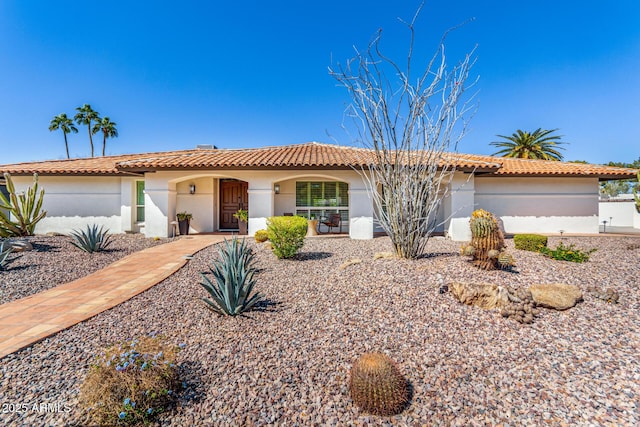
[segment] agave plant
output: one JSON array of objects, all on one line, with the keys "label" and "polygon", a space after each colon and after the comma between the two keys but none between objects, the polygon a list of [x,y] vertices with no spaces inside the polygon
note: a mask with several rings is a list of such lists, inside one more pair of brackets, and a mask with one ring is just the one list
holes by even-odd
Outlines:
[{"label": "agave plant", "polygon": [[229,315],[234,316],[250,310],[265,297],[259,293],[252,293],[256,281],[254,277],[255,269],[252,264],[254,255],[243,238],[241,242],[235,236],[231,241],[225,240],[224,245],[219,247],[219,260],[213,262],[213,268],[209,269],[215,281],[211,280],[206,274],[202,273],[203,280],[201,284],[210,295],[212,299],[201,298],[213,312],[223,315]]},{"label": "agave plant", "polygon": [[0,243],[0,270],[6,268],[4,267],[11,262],[16,259],[15,258],[11,258],[11,259],[8,258],[11,253],[12,253],[13,249],[13,248],[6,240],[1,242]]},{"label": "agave plant", "polygon": [[105,230],[103,226],[99,228],[95,223],[93,226],[87,225],[87,229],[85,231],[79,230],[75,230],[70,234],[73,238],[72,244],[83,251],[90,253],[102,251],[106,249],[111,242],[110,239],[111,237],[108,233],[109,229]]}]

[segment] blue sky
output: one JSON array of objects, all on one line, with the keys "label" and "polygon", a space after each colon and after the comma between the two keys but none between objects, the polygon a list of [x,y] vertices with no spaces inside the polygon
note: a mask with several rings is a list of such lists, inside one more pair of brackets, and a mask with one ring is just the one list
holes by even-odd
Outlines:
[{"label": "blue sky", "polygon": [[[118,1],[98,2],[1,0],[0,9],[0,163],[65,158],[62,132],[48,132],[49,120],[59,113],[75,114],[75,108],[85,103],[117,123],[120,137],[108,141],[107,154],[114,154],[194,148],[197,144],[214,144],[223,149],[319,141],[352,144],[340,127],[348,95],[328,74],[327,66],[350,59],[354,46],[365,47],[378,28],[383,28],[383,47],[396,58],[404,57],[409,35],[397,18],[411,19],[419,1],[255,1],[233,2],[203,1]],[[478,110],[471,122],[471,130],[459,147],[460,152],[490,154],[497,150],[488,143],[496,140],[495,134],[511,134],[517,129],[558,128],[566,143],[565,159],[604,163],[611,161],[630,162],[640,157],[640,4],[637,0],[585,1],[428,0],[417,24],[416,59],[430,57],[443,31],[472,17],[476,20],[453,33],[447,41],[448,57],[452,65],[477,44]],[[79,127],[79,133],[68,136],[72,156],[82,157],[90,154],[86,128]]]}]

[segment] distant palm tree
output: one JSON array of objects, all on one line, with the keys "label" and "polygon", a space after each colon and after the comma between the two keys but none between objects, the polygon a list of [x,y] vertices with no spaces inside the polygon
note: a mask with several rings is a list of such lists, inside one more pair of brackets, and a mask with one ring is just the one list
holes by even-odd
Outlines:
[{"label": "distant palm tree", "polygon": [[77,134],[78,130],[74,125],[72,120],[65,113],[61,113],[53,118],[50,123],[49,130],[54,131],[59,129],[63,131],[65,143],[66,153],[68,159],[70,158],[67,138],[67,134],[72,132]]},{"label": "distant palm tree", "polygon": [[560,141],[561,136],[557,135],[549,135],[559,129],[547,130],[543,130],[539,128],[532,133],[523,131],[518,129],[512,136],[496,135],[507,140],[492,142],[490,144],[503,149],[493,154],[495,156],[499,155],[503,157],[530,159],[552,160],[561,161],[563,158],[562,154],[555,149],[565,149],[558,146],[565,143]]},{"label": "distant palm tree", "polygon": [[74,117],[75,121],[79,124],[86,125],[88,126],[88,130],[91,148],[91,157],[94,157],[94,144],[93,146],[91,127],[92,121],[100,121],[99,113],[93,110],[89,104],[85,104],[81,107],[76,108],[77,113]]},{"label": "distant palm tree", "polygon": [[110,137],[118,137],[118,132],[116,128],[117,123],[110,121],[109,117],[105,117],[98,120],[91,131],[95,134],[101,131],[103,132],[103,141],[102,156],[105,156],[106,143],[106,139]]}]

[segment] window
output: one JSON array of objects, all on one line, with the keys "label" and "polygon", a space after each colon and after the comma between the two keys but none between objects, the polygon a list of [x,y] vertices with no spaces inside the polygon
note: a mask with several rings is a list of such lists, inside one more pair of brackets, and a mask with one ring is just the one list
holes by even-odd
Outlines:
[{"label": "window", "polygon": [[313,216],[315,219],[326,218],[331,213],[340,213],[343,222],[348,223],[349,216],[348,193],[348,184],[343,182],[296,182],[296,215],[304,216],[309,219]]},{"label": "window", "polygon": [[145,220],[144,198],[145,182],[143,181],[136,181],[136,222],[144,222]]}]

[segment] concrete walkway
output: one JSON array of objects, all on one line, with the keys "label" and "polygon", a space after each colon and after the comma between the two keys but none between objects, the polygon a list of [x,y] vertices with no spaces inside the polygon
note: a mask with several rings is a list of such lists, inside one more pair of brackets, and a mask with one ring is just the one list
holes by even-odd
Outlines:
[{"label": "concrete walkway", "polygon": [[0,358],[32,344],[111,308],[154,286],[181,268],[188,261],[187,256],[218,242],[222,242],[226,236],[220,235],[200,235],[185,237],[170,243],[160,245],[137,252],[127,256],[101,270],[79,279],[24,298],[0,305]]}]

